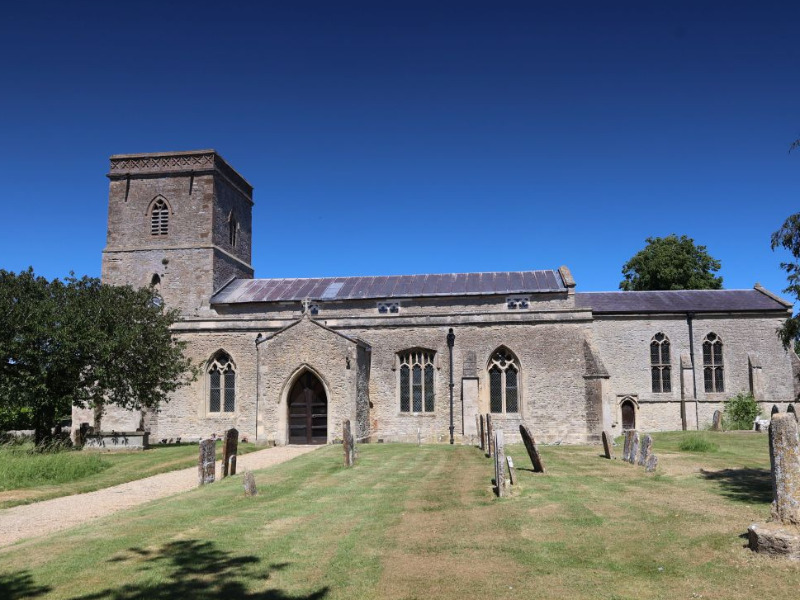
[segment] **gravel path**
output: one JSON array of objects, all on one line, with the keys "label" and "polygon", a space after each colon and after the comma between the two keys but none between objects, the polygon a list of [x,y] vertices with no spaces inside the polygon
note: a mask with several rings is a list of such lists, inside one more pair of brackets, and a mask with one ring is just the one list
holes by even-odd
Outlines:
[{"label": "gravel path", "polygon": [[[7,546],[23,539],[44,535],[68,528],[135,506],[192,489],[197,487],[198,475],[197,466],[191,468],[169,472],[88,493],[68,496],[0,510],[0,547]],[[281,463],[314,450],[321,446],[281,446],[253,452],[237,457],[237,473],[242,473],[246,469],[255,470]],[[218,460],[216,469],[217,477],[221,477],[221,464]]]}]

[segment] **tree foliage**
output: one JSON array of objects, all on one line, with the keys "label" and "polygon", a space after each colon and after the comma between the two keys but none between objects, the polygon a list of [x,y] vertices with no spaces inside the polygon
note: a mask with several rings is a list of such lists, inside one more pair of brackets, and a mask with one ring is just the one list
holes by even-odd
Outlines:
[{"label": "tree foliage", "polygon": [[154,290],[104,285],[98,279],[86,277],[49,280],[37,276],[30,270],[17,274],[0,270],[0,403],[6,411],[21,411],[31,413],[37,444],[48,441],[54,423],[71,412],[72,406],[99,408],[108,403],[131,409],[155,408],[168,399],[169,394],[194,378],[195,372],[190,362],[183,354],[184,343],[173,338],[170,327],[178,318],[177,312],[163,308]]},{"label": "tree foliage", "polygon": [[695,245],[692,238],[672,234],[665,237],[650,237],[646,239],[647,246],[636,254],[622,266],[623,280],[618,287],[627,291],[658,290],[715,289],[722,289],[722,277],[714,274],[721,268],[720,262],[709,255],[705,246]]},{"label": "tree foliage", "polygon": [[[781,267],[786,271],[788,285],[783,291],[800,301],[800,213],[795,213],[787,218],[779,230],[773,233],[771,239],[771,248],[774,250],[780,247],[789,251],[794,260],[789,262],[782,262]],[[784,345],[787,349],[794,343],[800,341],[800,312],[788,318],[778,332]]]},{"label": "tree foliage", "polygon": [[740,393],[726,401],[724,411],[724,421],[726,429],[733,430],[747,430],[753,428],[753,422],[761,413],[759,405],[752,395],[748,393]]}]

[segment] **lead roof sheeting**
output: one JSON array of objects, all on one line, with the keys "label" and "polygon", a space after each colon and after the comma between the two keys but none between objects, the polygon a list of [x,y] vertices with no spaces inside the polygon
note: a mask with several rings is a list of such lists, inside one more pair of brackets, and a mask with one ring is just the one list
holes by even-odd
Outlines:
[{"label": "lead roof sheeting", "polygon": [[557,273],[551,270],[540,271],[389,276],[289,279],[275,279],[235,280],[212,298],[212,303],[223,304],[283,301],[296,301],[306,298],[328,300],[344,300],[374,298],[393,298],[434,296],[493,295],[546,292],[564,292],[566,289]]},{"label": "lead roof sheeting", "polygon": [[672,291],[636,291],[576,293],[576,308],[591,308],[594,313],[675,313],[780,310],[785,311],[787,306],[754,289],[749,290],[694,290]]}]

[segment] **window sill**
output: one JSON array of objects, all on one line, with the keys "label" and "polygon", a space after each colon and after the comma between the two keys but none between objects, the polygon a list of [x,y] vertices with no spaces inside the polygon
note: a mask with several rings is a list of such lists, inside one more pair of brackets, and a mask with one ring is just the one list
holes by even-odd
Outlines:
[{"label": "window sill", "polygon": [[403,417],[420,417],[425,418],[425,417],[429,418],[437,416],[435,412],[401,412],[396,416]]}]

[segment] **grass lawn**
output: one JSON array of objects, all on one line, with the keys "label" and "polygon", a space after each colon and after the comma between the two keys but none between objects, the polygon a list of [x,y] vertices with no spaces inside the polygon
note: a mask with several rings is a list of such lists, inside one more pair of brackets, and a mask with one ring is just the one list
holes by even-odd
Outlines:
[{"label": "grass lawn", "polygon": [[[156,445],[145,451],[118,451],[110,452],[88,451],[68,451],[38,454],[30,452],[33,444],[0,445],[0,509],[22,504],[73,494],[88,492],[169,471],[197,465],[198,444],[183,444],[164,446]],[[239,443],[239,455],[257,449],[253,443],[243,444]],[[221,458],[222,446],[221,440],[217,445],[217,456]]]},{"label": "grass lawn", "polygon": [[769,516],[770,489],[766,435],[743,433],[705,433],[719,449],[713,452],[679,451],[684,433],[655,435],[654,450],[659,456],[659,474],[647,476],[642,468],[600,458],[600,447],[541,447],[547,475],[533,474],[523,446],[510,446],[520,480],[511,498],[495,499],[491,489],[492,463],[477,448],[442,445],[421,446],[394,444],[361,445],[357,466],[344,469],[340,446],[327,447],[256,474],[259,496],[244,498],[240,475],[170,499],[160,500],[75,529],[0,550],[0,598],[69,598],[128,600],[315,598],[468,599],[506,598],[709,599],[796,598],[800,584],[800,565],[752,554],[741,537],[749,524]]}]

